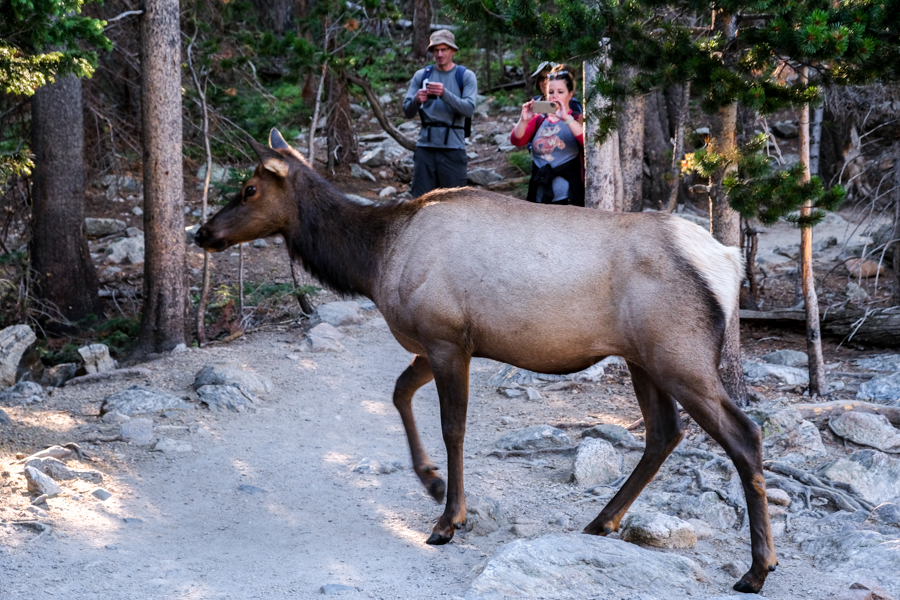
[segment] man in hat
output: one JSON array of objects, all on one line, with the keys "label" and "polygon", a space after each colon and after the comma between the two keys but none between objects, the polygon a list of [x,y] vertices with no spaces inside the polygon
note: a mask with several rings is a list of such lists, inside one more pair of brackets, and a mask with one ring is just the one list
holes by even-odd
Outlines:
[{"label": "man in hat", "polygon": [[410,83],[403,105],[404,114],[408,118],[419,115],[422,125],[414,156],[414,170],[410,193],[414,198],[438,188],[462,187],[466,185],[468,160],[465,147],[465,139],[476,104],[477,82],[475,75],[464,67],[453,62],[453,56],[458,50],[453,33],[448,30],[439,30],[432,33],[428,50],[433,54],[435,63],[416,72]]}]

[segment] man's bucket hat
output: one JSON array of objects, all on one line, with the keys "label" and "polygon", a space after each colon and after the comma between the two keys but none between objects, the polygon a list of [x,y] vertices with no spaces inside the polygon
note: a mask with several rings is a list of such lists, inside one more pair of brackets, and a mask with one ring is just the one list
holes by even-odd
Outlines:
[{"label": "man's bucket hat", "polygon": [[455,36],[451,31],[445,29],[441,30],[437,30],[431,34],[428,49],[430,53],[435,45],[444,44],[458,51],[458,47],[455,43]]}]

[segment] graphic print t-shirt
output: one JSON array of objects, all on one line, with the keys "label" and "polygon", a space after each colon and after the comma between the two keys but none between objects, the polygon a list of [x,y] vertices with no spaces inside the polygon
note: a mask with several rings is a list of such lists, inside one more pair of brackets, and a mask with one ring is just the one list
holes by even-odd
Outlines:
[{"label": "graphic print t-shirt", "polygon": [[[536,133],[532,141],[532,150],[533,160],[538,168],[548,165],[554,168],[578,157],[580,150],[580,144],[571,131],[570,127],[562,121],[551,123],[549,119],[545,119]],[[557,202],[568,198],[569,187],[567,181],[561,177],[557,177],[552,181],[554,197],[552,201]],[[536,201],[542,202],[539,196]]]}]

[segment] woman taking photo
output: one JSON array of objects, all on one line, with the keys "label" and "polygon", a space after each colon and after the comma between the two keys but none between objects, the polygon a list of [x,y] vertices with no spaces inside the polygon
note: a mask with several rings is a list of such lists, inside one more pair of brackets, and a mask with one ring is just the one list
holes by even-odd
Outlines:
[{"label": "woman taking photo", "polygon": [[520,119],[511,133],[511,144],[524,147],[530,143],[533,161],[527,200],[533,202],[558,205],[569,204],[584,207],[583,131],[581,123],[573,117],[569,102],[574,95],[574,78],[569,70],[557,68],[548,75],[547,98],[552,104],[555,111],[546,114],[536,113],[534,109],[535,100],[530,100],[523,105]]}]

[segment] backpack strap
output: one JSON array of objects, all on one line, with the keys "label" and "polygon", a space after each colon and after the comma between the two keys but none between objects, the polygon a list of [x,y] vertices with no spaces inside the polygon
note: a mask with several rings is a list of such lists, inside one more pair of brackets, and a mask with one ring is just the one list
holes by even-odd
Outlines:
[{"label": "backpack strap", "polygon": [[[459,129],[464,130],[464,136],[469,137],[471,129],[471,120],[466,118],[464,125],[460,126],[453,123],[448,124],[438,121],[433,121],[428,118],[420,106],[418,111],[423,127],[427,128],[434,127],[441,127],[445,128],[445,138],[444,143],[447,143],[450,129]],[[467,67],[460,65],[456,65],[455,78],[461,94],[464,88],[464,74]],[[426,67],[423,74],[423,80],[429,77],[435,66],[436,65],[432,64]],[[430,138],[430,130],[429,132],[429,140]]]}]

